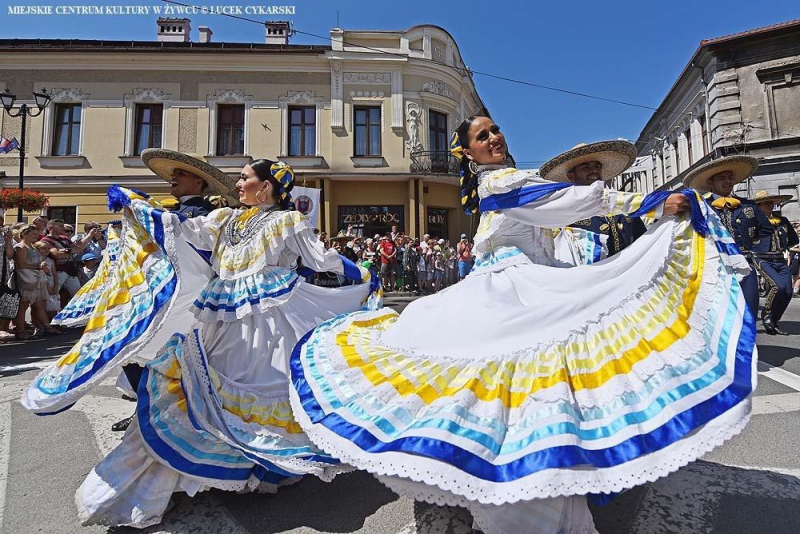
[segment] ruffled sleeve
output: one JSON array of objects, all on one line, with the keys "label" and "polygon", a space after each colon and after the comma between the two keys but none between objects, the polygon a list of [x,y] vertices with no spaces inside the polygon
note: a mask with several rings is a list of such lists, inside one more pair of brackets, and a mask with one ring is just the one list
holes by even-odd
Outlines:
[{"label": "ruffled sleeve", "polygon": [[219,240],[220,234],[226,221],[230,218],[234,210],[226,207],[226,208],[217,209],[205,216],[186,218],[176,214],[173,215],[181,218],[180,227],[181,236],[191,245],[199,251],[206,251],[210,252],[214,250]]},{"label": "ruffled sleeve", "polygon": [[481,182],[479,189],[482,199],[482,210],[488,205],[498,206],[504,215],[511,219],[538,227],[557,228],[567,226],[577,220],[597,216],[633,213],[640,208],[645,197],[641,194],[616,191],[604,187],[603,183],[597,182],[587,186],[578,186],[553,182],[545,180],[532,171],[521,171],[514,169],[503,169],[488,174]]},{"label": "ruffled sleeve", "polygon": [[[330,272],[344,275],[349,279],[364,282],[369,279],[369,271],[354,264],[332,249],[325,249],[324,244],[317,238],[309,224],[296,224],[297,231],[292,234],[286,241],[286,247],[302,259],[303,265],[317,272]],[[300,212],[289,212],[288,217],[297,219],[308,220]]]}]

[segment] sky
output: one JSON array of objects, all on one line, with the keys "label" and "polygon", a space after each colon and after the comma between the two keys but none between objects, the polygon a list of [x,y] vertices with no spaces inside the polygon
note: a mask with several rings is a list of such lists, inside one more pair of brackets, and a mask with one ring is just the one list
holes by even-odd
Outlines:
[{"label": "sky", "polygon": [[[294,6],[294,16],[249,16],[257,20],[290,19],[297,30],[327,39],[298,34],[291,39],[293,44],[329,44],[329,30],[338,24],[345,29],[403,30],[422,23],[442,26],[453,36],[467,65],[473,70],[544,85],[657,108],[702,40],[800,18],[799,0],[774,0],[755,2],[751,0],[650,2],[645,0],[565,1],[478,1],[444,2],[409,0],[391,2],[380,0],[273,0],[181,0],[197,6],[255,7]],[[604,102],[474,75],[475,85],[492,116],[505,132],[510,150],[521,167],[534,167],[579,143],[619,138],[635,141],[653,111]],[[143,15],[9,15],[9,6],[103,5],[109,6],[166,6],[160,0],[105,1],[87,0],[0,1],[0,38],[70,38],[120,40],[155,40],[155,14]],[[197,40],[197,27],[210,25],[215,42],[264,42],[264,26],[217,15],[192,15],[192,40]]]}]

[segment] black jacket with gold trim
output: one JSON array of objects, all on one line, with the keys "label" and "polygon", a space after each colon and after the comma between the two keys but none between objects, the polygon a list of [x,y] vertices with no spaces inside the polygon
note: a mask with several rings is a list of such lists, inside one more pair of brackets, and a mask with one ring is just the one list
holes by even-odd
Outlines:
[{"label": "black jacket with gold trim", "polygon": [[569,226],[583,229],[608,236],[607,244],[609,257],[619,252],[631,244],[638,238],[646,232],[646,227],[640,218],[632,218],[625,215],[616,215],[614,216],[597,216],[577,221]]},{"label": "black jacket with gold trim", "polygon": [[762,239],[760,243],[754,247],[754,252],[761,253],[784,253],[790,248],[797,245],[800,241],[796,232],[788,219],[782,216],[768,218],[773,228],[773,232],[769,239]]},{"label": "black jacket with gold trim", "polygon": [[708,192],[703,197],[720,218],[742,251],[754,251],[754,247],[761,247],[762,238],[769,238],[773,233],[774,229],[768,218],[763,214],[752,200],[746,199],[731,195],[731,198],[739,201],[739,205],[733,208],[728,207],[718,208],[713,206],[713,201],[722,197]]}]

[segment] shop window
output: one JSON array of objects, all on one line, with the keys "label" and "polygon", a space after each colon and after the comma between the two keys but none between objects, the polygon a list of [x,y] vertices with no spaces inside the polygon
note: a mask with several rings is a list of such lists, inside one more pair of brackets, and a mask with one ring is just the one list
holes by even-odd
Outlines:
[{"label": "shop window", "polygon": [[404,231],[404,206],[400,205],[393,206],[338,206],[338,228],[345,230],[351,226],[354,233],[366,237],[372,237],[376,234],[383,235],[391,230],[392,226],[397,226],[399,230]]},{"label": "shop window", "polygon": [[448,209],[436,208],[427,208],[427,233],[436,238],[449,239]]}]

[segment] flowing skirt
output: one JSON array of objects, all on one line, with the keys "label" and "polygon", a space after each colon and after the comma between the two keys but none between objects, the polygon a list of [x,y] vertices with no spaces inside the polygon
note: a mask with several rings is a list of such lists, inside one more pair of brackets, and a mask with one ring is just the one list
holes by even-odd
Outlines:
[{"label": "flowing skirt", "polygon": [[299,337],[319,322],[358,307],[369,287],[355,286],[332,290],[302,283],[286,303],[232,322],[200,323],[186,333],[173,335],[154,360],[146,366],[138,391],[137,416],[120,445],[95,467],[78,490],[75,498],[83,524],[129,525],[141,528],[160,522],[173,492],[183,491],[190,495],[211,488],[233,491],[274,491],[308,473],[330,481],[337,473],[351,469],[314,447],[294,419],[288,397],[288,356]]},{"label": "flowing skirt", "polygon": [[[359,312],[326,321],[302,339],[293,353],[291,399],[297,421],[317,446],[344,462],[376,474],[389,487],[419,500],[494,511],[503,520],[503,504],[621,491],[662,477],[693,461],[742,430],[748,420],[756,376],[755,324],[745,304],[738,279],[749,271],[731,238],[714,215],[706,212],[708,233],[700,236],[687,219],[666,218],[621,254],[594,264],[565,269],[537,265],[512,246],[480,259],[474,271],[463,281],[438,294],[413,302],[401,316],[390,310]],[[560,501],[565,508],[576,502]]]}]

